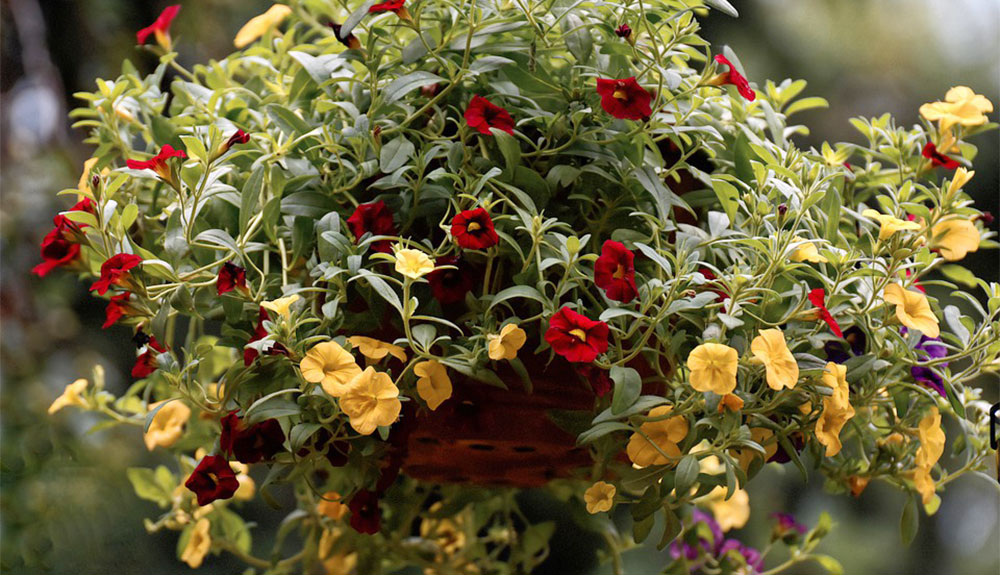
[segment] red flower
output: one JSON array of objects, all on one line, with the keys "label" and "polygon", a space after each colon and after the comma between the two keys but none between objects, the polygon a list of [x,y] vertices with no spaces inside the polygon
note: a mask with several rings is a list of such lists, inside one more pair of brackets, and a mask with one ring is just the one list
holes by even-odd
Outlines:
[{"label": "red flower", "polygon": [[586,363],[594,361],[598,355],[607,350],[609,329],[607,324],[601,321],[592,320],[564,306],[551,317],[549,327],[545,334],[545,339],[557,353],[571,362]]},{"label": "red flower", "polygon": [[956,160],[948,156],[943,154],[937,150],[936,145],[932,142],[928,141],[924,146],[922,150],[922,155],[926,158],[931,160],[933,166],[938,167],[943,167],[950,170],[953,170],[959,167],[960,163]]},{"label": "red flower", "polygon": [[171,24],[181,9],[181,5],[172,5],[164,9],[153,24],[136,32],[137,44],[144,44],[150,35],[155,35],[158,42],[162,46],[169,47],[170,43],[169,29]]},{"label": "red flower", "polygon": [[131,292],[125,292],[119,295],[113,296],[110,300],[106,308],[106,319],[101,329],[105,329],[111,326],[124,316],[129,315],[132,309],[128,302],[131,296]]},{"label": "red flower", "polygon": [[405,5],[405,0],[390,0],[376,4],[370,7],[368,11],[369,13],[394,12],[398,14],[400,10],[405,10],[404,3]]},{"label": "red flower", "polygon": [[625,303],[632,301],[638,295],[635,281],[634,254],[621,243],[613,240],[608,240],[603,244],[601,256],[594,263],[594,281],[597,286],[604,290],[609,299]]},{"label": "red flower", "polygon": [[650,105],[652,96],[648,91],[640,86],[634,76],[623,79],[597,79],[597,92],[601,97],[601,105],[604,110],[616,118],[620,119],[641,120],[648,119],[652,113]]},{"label": "red flower", "polygon": [[[716,280],[717,278],[713,272],[707,268],[702,268],[698,270],[706,279],[711,282]],[[722,302],[729,298],[730,296],[722,290],[714,288],[710,288],[710,292],[711,291],[717,294],[716,300]]]},{"label": "red flower", "polygon": [[[94,202],[89,198],[83,198],[74,205],[67,211],[81,211],[93,214],[95,213],[94,208]],[[76,224],[82,227],[86,227],[86,224]]]},{"label": "red flower", "polygon": [[247,144],[250,140],[250,135],[242,130],[243,129],[239,129],[227,140],[227,147],[239,144]]},{"label": "red flower", "polygon": [[100,295],[104,295],[112,285],[121,285],[128,276],[128,271],[140,264],[142,260],[139,256],[121,253],[113,256],[103,263],[101,267],[101,278],[91,286],[90,291],[97,291]]},{"label": "red flower", "polygon": [[754,101],[756,97],[756,93],[750,86],[746,78],[736,70],[732,63],[724,56],[720,54],[715,56],[715,62],[721,65],[729,66],[730,70],[719,75],[710,81],[711,84],[718,85],[730,84],[735,86],[742,97],[749,101]]},{"label": "red flower", "polygon": [[[393,220],[393,216],[382,200],[376,202],[359,205],[352,215],[346,220],[357,241],[366,233],[370,233],[377,236],[382,235],[395,236],[397,232]],[[372,249],[379,252],[387,253],[391,252],[391,240],[380,240],[372,244]]]},{"label": "red flower", "polygon": [[346,37],[341,37],[341,33],[342,25],[337,23],[329,23],[328,26],[333,30],[338,41],[340,41],[343,45],[349,49],[361,49],[361,44],[357,37],[350,33],[348,33]]},{"label": "red flower", "polygon": [[[448,305],[460,302],[465,299],[465,294],[473,289],[475,281],[468,266],[457,257],[437,258],[435,270],[426,276],[431,288],[433,296],[442,304]],[[455,268],[440,269],[446,265],[455,266]]]},{"label": "red flower", "polygon": [[174,157],[187,158],[186,153],[182,150],[176,150],[168,144],[163,146],[158,154],[149,160],[144,161],[136,160],[126,160],[126,164],[129,169],[139,170],[148,169],[157,173],[160,177],[169,182],[173,180],[167,160]]},{"label": "red flower", "polygon": [[484,208],[475,208],[477,209],[463,211],[455,215],[452,222],[451,233],[459,245],[466,249],[485,249],[496,245],[500,239],[496,233],[492,219]]},{"label": "red flower", "polygon": [[222,295],[231,291],[236,288],[243,290],[247,290],[246,279],[246,270],[227,261],[220,269],[217,280],[217,294]]},{"label": "red flower", "polygon": [[239,486],[239,482],[225,457],[217,455],[211,455],[203,458],[189,477],[185,482],[185,487],[196,494],[198,506],[205,506],[216,500],[232,498]]},{"label": "red flower", "polygon": [[481,133],[487,135],[492,135],[490,128],[495,128],[512,135],[514,130],[514,122],[508,111],[501,107],[493,104],[483,97],[476,95],[472,99],[467,108],[464,115],[467,124]]},{"label": "red flower", "polygon": [[827,323],[834,334],[838,337],[844,337],[839,325],[825,306],[825,290],[822,288],[816,288],[811,291],[808,296],[809,301],[818,309],[815,310],[818,317]]},{"label": "red flower", "polygon": [[378,532],[380,528],[380,522],[381,516],[379,506],[379,502],[377,494],[368,490],[360,490],[351,499],[348,505],[351,512],[350,522],[350,526],[359,533],[366,534],[374,534]]},{"label": "red flower", "polygon": [[618,37],[626,39],[630,39],[632,32],[632,30],[627,24],[623,24],[616,28],[614,32]]},{"label": "red flower", "polygon": [[[248,345],[263,339],[269,334],[264,326],[264,321],[269,321],[269,316],[266,310],[260,306],[259,311],[258,324],[251,339],[248,341]],[[259,355],[258,351],[252,347],[244,348],[244,360],[245,366],[250,366]],[[280,343],[276,342],[266,351],[266,355],[288,355],[288,351],[286,347]]]},{"label": "red flower", "polygon": [[168,349],[161,344],[152,336],[148,336],[148,340],[145,341],[146,349],[143,353],[138,356],[134,365],[131,371],[131,376],[136,379],[142,379],[147,377],[157,370],[156,355],[151,352],[165,353]]},{"label": "red flower", "polygon": [[221,428],[220,446],[224,454],[234,457],[237,461],[247,464],[273,459],[276,454],[284,451],[285,435],[279,422],[274,418],[249,426],[245,425],[234,409],[221,419]]},{"label": "red flower", "polygon": [[576,368],[578,373],[590,384],[592,389],[597,397],[603,397],[609,393],[613,387],[613,383],[608,372],[597,367],[591,364],[582,364]]},{"label": "red flower", "polygon": [[80,251],[80,246],[72,240],[71,233],[76,228],[75,224],[63,216],[55,216],[54,221],[56,227],[45,236],[41,244],[41,255],[43,262],[35,266],[31,272],[42,278],[55,268],[67,265],[78,258]]}]

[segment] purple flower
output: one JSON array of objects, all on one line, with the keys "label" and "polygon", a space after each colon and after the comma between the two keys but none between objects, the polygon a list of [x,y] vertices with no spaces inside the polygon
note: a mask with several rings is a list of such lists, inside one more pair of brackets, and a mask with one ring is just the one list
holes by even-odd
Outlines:
[{"label": "purple flower", "polygon": [[687,531],[690,535],[684,540],[678,539],[670,544],[670,553],[672,558],[677,559],[683,557],[689,560],[695,560],[701,553],[716,555],[719,545],[723,539],[723,531],[712,515],[694,508]]},{"label": "purple flower", "polygon": [[[942,376],[929,366],[913,365],[911,369],[911,375],[917,382],[938,392],[942,397],[946,397]],[[941,359],[948,355],[947,348],[943,345],[942,340],[938,337],[933,338],[922,335],[915,348],[918,357],[925,360],[932,359]],[[943,368],[948,366],[948,362],[936,364]],[[902,328],[901,333],[907,334],[906,328]]]},{"label": "purple flower", "polygon": [[[833,340],[827,341],[824,345],[824,350],[829,361],[842,364],[847,362],[850,358],[852,354],[858,356],[865,353],[867,340],[865,332],[856,326],[853,326],[844,331],[843,336],[844,341],[839,340]],[[849,352],[843,347],[845,341],[849,346]]]},{"label": "purple flower", "polygon": [[803,534],[807,531],[807,528],[803,525],[797,522],[794,516],[788,513],[777,512],[771,514],[771,517],[777,520],[777,526],[783,531],[795,530]]},{"label": "purple flower", "polygon": [[731,551],[736,551],[740,557],[750,569],[751,574],[759,572],[763,565],[763,559],[759,551],[754,548],[743,545],[741,542],[734,539],[727,539],[721,545],[718,555],[721,561]]}]

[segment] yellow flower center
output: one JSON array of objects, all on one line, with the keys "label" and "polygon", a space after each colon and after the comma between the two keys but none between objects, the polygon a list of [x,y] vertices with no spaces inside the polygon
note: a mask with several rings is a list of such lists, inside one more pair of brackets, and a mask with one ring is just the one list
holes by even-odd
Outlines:
[{"label": "yellow flower center", "polygon": [[618,100],[623,101],[629,100],[626,91],[623,89],[618,89],[613,92],[612,97]]},{"label": "yellow flower center", "polygon": [[625,275],[625,270],[623,266],[619,265],[616,270],[613,274],[612,278],[619,280],[623,279]]},{"label": "yellow flower center", "polygon": [[468,223],[466,228],[468,232],[473,232],[477,231],[481,229],[481,225],[478,223],[473,221]]},{"label": "yellow flower center", "polygon": [[569,333],[574,336],[582,342],[586,342],[587,337],[585,331],[579,328],[575,328],[577,329],[570,330]]}]

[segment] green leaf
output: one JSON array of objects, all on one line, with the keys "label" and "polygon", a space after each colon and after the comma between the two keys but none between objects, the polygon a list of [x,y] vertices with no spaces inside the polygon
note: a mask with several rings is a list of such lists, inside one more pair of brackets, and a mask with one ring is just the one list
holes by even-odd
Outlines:
[{"label": "green leaf", "polygon": [[138,204],[128,204],[123,209],[120,218],[122,228],[127,231],[135,221],[138,215]]},{"label": "green leaf", "polygon": [[442,81],[443,78],[433,73],[422,71],[417,71],[398,78],[389,83],[386,87],[381,90],[381,97],[386,104],[390,104],[397,101],[412,91],[427,85],[433,84]]},{"label": "green leaf", "polygon": [[359,275],[351,279],[364,278],[380,297],[390,304],[403,316],[403,308],[399,297],[393,289],[388,284],[385,280],[377,276],[366,270],[359,270]]},{"label": "green leaf", "polygon": [[249,221],[256,213],[264,183],[264,174],[265,166],[259,164],[251,173],[246,182],[241,193],[241,202],[239,218],[239,228],[241,236],[246,231]]},{"label": "green leaf", "polygon": [[488,310],[493,308],[503,302],[515,298],[531,299],[540,302],[544,307],[549,301],[536,289],[532,287],[523,285],[517,285],[505,289],[496,294],[491,301]]},{"label": "green leaf", "polygon": [[610,376],[614,382],[614,389],[611,409],[613,414],[620,414],[634,404],[639,397],[642,390],[641,378],[637,371],[629,367],[613,366],[610,371]]},{"label": "green leaf", "polygon": [[588,27],[581,19],[580,17],[573,13],[568,13],[562,20],[563,37],[567,47],[577,61],[578,65],[583,66],[587,64],[591,57],[593,52],[593,40]]},{"label": "green leaf", "polygon": [[962,266],[953,264],[947,264],[942,266],[938,269],[945,277],[954,282],[969,287],[976,287],[977,281],[975,274],[970,270]]},{"label": "green leaf", "polygon": [[724,180],[718,179],[712,179],[712,185],[713,189],[730,222],[736,222],[736,215],[738,208],[739,191],[735,186]]},{"label": "green leaf", "polygon": [[706,5],[730,16],[735,18],[739,17],[739,14],[735,7],[726,0],[703,0],[705,5]]},{"label": "green leaf", "polygon": [[507,171],[512,174],[516,171],[517,166],[520,164],[521,152],[519,144],[515,137],[499,129],[492,128],[491,131],[505,161]]},{"label": "green leaf", "polygon": [[636,544],[641,543],[648,537],[655,522],[655,518],[652,514],[641,520],[633,523],[633,538]]},{"label": "green leaf", "polygon": [[594,426],[580,435],[577,440],[577,444],[586,444],[594,441],[610,433],[617,431],[631,431],[633,428],[626,424],[618,422],[604,422]]},{"label": "green leaf", "polygon": [[784,111],[786,116],[790,116],[798,112],[818,108],[829,108],[829,103],[823,97],[808,97],[796,101],[789,105]]},{"label": "green leaf", "polygon": [[844,571],[842,566],[839,561],[828,555],[813,555],[812,558],[818,563],[831,575],[843,575]]},{"label": "green leaf", "polygon": [[279,128],[286,136],[292,136],[304,134],[312,130],[311,126],[291,110],[277,104],[270,104],[264,107],[269,117]]},{"label": "green leaf", "polygon": [[911,494],[908,498],[903,508],[900,521],[900,528],[901,540],[904,546],[909,546],[915,538],[919,525],[918,509],[915,496]]},{"label": "green leaf", "polygon": [[255,401],[244,413],[243,418],[247,425],[251,425],[269,419],[293,415],[301,414],[301,408],[297,403],[281,396],[292,393],[299,393],[298,389],[293,388],[291,389],[283,389],[267,395]]},{"label": "green leaf", "polygon": [[403,136],[399,136],[384,145],[380,152],[380,170],[384,173],[391,173],[402,167],[412,158],[415,151],[415,146]]},{"label": "green leaf", "polygon": [[682,523],[672,508],[668,505],[664,505],[663,508],[665,520],[665,526],[663,534],[660,541],[657,545],[657,549],[661,550],[674,540],[680,533],[682,529]]},{"label": "green leaf", "polygon": [[168,507],[171,502],[173,490],[177,487],[173,474],[165,466],[159,466],[156,470],[145,468],[127,468],[126,474],[137,496],[142,499],[155,502],[162,508]]},{"label": "green leaf", "polygon": [[683,457],[678,464],[675,475],[675,492],[679,498],[685,496],[697,480],[700,470],[700,466],[697,457],[689,453]]}]

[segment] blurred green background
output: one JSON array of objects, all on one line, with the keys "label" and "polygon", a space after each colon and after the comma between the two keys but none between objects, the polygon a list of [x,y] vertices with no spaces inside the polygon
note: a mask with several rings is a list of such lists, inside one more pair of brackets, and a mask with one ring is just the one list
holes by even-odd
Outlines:
[{"label": "blurred green background", "polygon": [[[41,281],[28,272],[39,261],[38,246],[56,212],[70,205],[54,192],[75,185],[88,150],[80,144],[85,134],[71,130],[66,116],[74,91],[93,89],[95,77],[115,77],[125,57],[149,71],[155,64],[153,57],[134,48],[134,31],[151,23],[168,2],[149,0],[4,0],[0,5],[2,20],[0,81],[2,133],[0,216],[2,271],[0,290],[2,383],[0,453],[2,536],[0,567],[4,573],[163,574],[189,571],[173,557],[177,534],[165,532],[146,536],[141,521],[158,513],[154,505],[134,497],[123,468],[162,462],[159,455],[144,451],[138,427],[87,434],[95,418],[69,409],[49,418],[45,409],[69,381],[88,375],[94,362],[106,366],[110,390],[123,392],[134,353],[127,328],[117,326],[102,332],[103,303],[87,295],[86,286],[58,272]],[[860,139],[846,119],[890,112],[904,125],[916,122],[919,104],[940,99],[951,85],[964,84],[1000,103],[1000,1],[991,0],[757,0],[738,4],[742,17],[734,20],[713,12],[704,22],[704,35],[718,46],[726,43],[738,53],[751,80],[802,78],[810,82],[806,95],[826,96],[832,107],[803,114],[799,121],[811,127],[812,136],[798,139],[798,146]],[[810,524],[826,509],[839,525],[820,550],[841,559],[848,574],[978,575],[1000,573],[1000,492],[981,478],[965,478],[949,486],[937,516],[922,519],[916,542],[908,548],[900,544],[898,526],[904,495],[875,483],[856,500],[824,494],[820,477],[804,484],[794,469],[771,465],[751,486],[752,521],[737,534],[748,544],[763,547],[769,536],[771,511],[788,511]],[[188,0],[172,30],[183,61],[193,63],[227,55],[236,29],[271,3],[258,0]],[[567,520],[556,539],[546,573],[573,575],[592,572],[594,538],[579,534]],[[974,141],[980,149],[971,191],[981,209],[998,213],[1000,140],[995,132]],[[665,555],[645,549],[625,554],[628,574],[656,573],[666,563]],[[244,507],[246,519],[260,523],[255,532],[264,539],[282,514],[257,503]],[[997,252],[983,250],[964,261],[983,278],[998,281]],[[241,566],[224,556],[209,558],[201,569],[205,574],[241,572]],[[527,498],[538,515],[569,517],[557,504],[529,494]],[[997,379],[982,382],[987,400],[998,401]],[[797,573],[819,572],[809,564]]]}]

